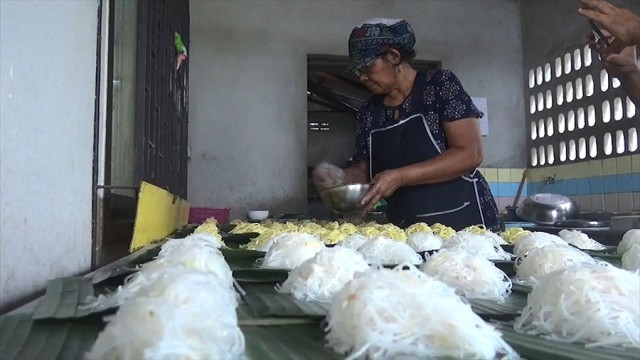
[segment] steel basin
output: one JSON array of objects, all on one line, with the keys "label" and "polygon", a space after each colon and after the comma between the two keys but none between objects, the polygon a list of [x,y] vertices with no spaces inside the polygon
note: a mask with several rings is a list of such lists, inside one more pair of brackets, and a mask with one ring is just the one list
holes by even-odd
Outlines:
[{"label": "steel basin", "polygon": [[324,190],[320,192],[320,196],[325,205],[331,210],[336,213],[343,214],[350,214],[363,211],[364,207],[360,202],[369,189],[369,184],[351,184],[349,185],[345,185]]},{"label": "steel basin", "polygon": [[559,221],[574,219],[579,215],[579,207],[574,201],[567,197],[559,194],[542,193],[529,196],[523,200],[522,204],[516,211],[517,216],[524,220],[540,224],[552,225]]}]

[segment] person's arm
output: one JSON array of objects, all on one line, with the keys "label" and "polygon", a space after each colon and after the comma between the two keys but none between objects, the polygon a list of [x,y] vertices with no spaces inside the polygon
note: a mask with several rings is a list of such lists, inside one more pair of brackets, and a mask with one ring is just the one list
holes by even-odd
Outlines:
[{"label": "person's arm", "polygon": [[[635,70],[629,73],[625,74],[619,78],[620,81],[624,90],[635,105],[640,108],[640,69],[636,66]],[[614,66],[613,63],[625,60],[618,59],[615,55],[610,55],[605,61],[610,64],[609,66]],[[619,62],[615,66],[620,66]]]},{"label": "person's arm", "polygon": [[[593,34],[589,34],[588,37],[590,47],[596,50],[602,60],[602,64],[610,76],[618,78],[620,81],[624,90],[636,106],[640,107],[640,69],[637,62],[636,46],[631,46],[623,48],[619,53],[608,53],[608,47],[606,48],[601,44],[595,42]],[[603,30],[603,35],[610,39],[612,38],[607,30]]]},{"label": "person's arm", "polygon": [[640,17],[628,10],[617,7],[606,1],[600,0],[579,0],[581,4],[578,13],[598,23],[614,37],[606,52],[612,53],[617,52],[625,47],[640,44]]},{"label": "person's arm", "polygon": [[348,184],[355,184],[359,183],[364,184],[368,183],[369,175],[369,165],[367,161],[362,161],[355,164],[351,167],[344,169],[345,175],[345,182]]},{"label": "person's arm", "polygon": [[449,148],[433,158],[425,161],[399,168],[384,171],[376,175],[372,181],[372,187],[362,201],[365,206],[365,210],[370,210],[380,199],[388,197],[400,187],[443,182],[452,180],[470,172],[482,163],[483,159],[482,145],[478,119],[474,118],[467,118],[454,121],[444,122],[443,125]]}]

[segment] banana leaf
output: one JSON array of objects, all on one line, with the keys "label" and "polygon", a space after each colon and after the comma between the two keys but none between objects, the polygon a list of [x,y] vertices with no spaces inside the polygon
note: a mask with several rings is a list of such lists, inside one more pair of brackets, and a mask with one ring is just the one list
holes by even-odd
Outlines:
[{"label": "banana leaf", "polygon": [[493,264],[498,268],[504,272],[507,276],[511,277],[516,275],[515,267],[514,266],[514,261],[508,261],[492,260]]},{"label": "banana leaf", "polygon": [[532,290],[532,286],[530,285],[523,284],[517,283],[512,279],[513,282],[512,287],[513,292],[515,292],[523,294],[527,294],[531,292]]},{"label": "banana leaf", "polygon": [[501,322],[494,324],[502,334],[503,339],[513,347],[523,358],[532,360],[537,359],[544,360],[548,359],[561,360],[609,360],[640,359],[640,349],[636,349],[617,347],[587,347],[582,344],[561,342],[548,339],[541,336],[537,336],[517,333],[513,328],[513,324]]},{"label": "banana leaf", "polygon": [[3,316],[0,320],[0,358],[7,360],[16,359],[63,359],[68,360],[83,359],[85,353],[90,350],[99,333],[105,326],[99,318],[92,317],[81,320],[54,320],[34,321],[28,313]]},{"label": "banana leaf", "polygon": [[270,269],[240,269],[238,270],[232,270],[233,276],[235,280],[241,283],[271,283],[273,287],[275,285],[272,283],[283,282],[288,278],[288,270]]},{"label": "banana leaf", "polygon": [[621,268],[622,266],[622,255],[616,254],[607,254],[589,253],[594,259],[603,261],[608,263],[616,267]]},{"label": "banana leaf", "polygon": [[345,358],[325,346],[324,332],[318,321],[312,323],[284,326],[240,326],[245,336],[246,350],[247,357],[252,360],[273,360],[290,359],[294,360],[298,359],[303,360],[317,359],[328,360]]},{"label": "banana leaf", "polygon": [[86,297],[94,296],[94,288],[90,279],[85,277],[70,277],[66,278],[61,278],[52,280],[47,283],[47,288],[45,293],[39,300],[33,317],[35,320],[42,319],[54,319],[77,318],[86,316],[92,313],[92,310],[84,308],[80,305],[88,298]]},{"label": "banana leaf", "polygon": [[520,314],[526,304],[527,299],[525,294],[513,293],[502,303],[493,300],[479,299],[468,299],[473,311],[477,314],[484,318],[506,320],[511,319]]},{"label": "banana leaf", "polygon": [[329,305],[317,302],[309,301],[310,302],[298,300],[287,294],[281,294],[276,292],[274,288],[274,284],[250,284],[243,287],[246,292],[245,299],[246,303],[252,308],[256,315],[261,316],[296,317],[305,317],[322,318],[327,315]]}]

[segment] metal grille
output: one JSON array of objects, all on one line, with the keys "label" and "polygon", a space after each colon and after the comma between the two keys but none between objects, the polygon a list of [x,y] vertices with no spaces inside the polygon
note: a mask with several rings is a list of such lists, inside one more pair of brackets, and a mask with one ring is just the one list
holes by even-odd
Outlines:
[{"label": "metal grille", "polygon": [[188,50],[190,35],[189,1],[180,0],[138,0],[138,36],[136,100],[136,181],[146,181],[163,188],[183,198],[187,195],[188,78],[189,60],[183,62],[179,70],[175,70],[177,54],[174,42],[174,33],[178,32]]},{"label": "metal grille", "polygon": [[527,125],[530,167],[539,167],[560,165],[595,159],[601,159],[637,153],[638,120],[640,116],[636,108],[624,92],[618,80],[609,76],[603,68],[597,54],[585,46],[568,50],[556,58],[541,63],[535,68],[528,71],[526,94],[527,106]]}]

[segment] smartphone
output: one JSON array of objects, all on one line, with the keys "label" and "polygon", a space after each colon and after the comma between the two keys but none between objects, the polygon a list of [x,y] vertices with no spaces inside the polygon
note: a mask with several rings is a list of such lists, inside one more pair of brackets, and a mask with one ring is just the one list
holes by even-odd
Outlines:
[{"label": "smartphone", "polygon": [[606,47],[608,47],[610,44],[608,40],[597,26],[593,20],[589,20],[589,22],[593,30],[594,35],[596,43],[598,43]]}]

